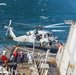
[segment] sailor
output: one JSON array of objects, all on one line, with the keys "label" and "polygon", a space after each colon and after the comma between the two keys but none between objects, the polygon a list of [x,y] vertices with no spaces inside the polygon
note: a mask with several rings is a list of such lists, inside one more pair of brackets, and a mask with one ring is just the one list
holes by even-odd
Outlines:
[{"label": "sailor", "polygon": [[17,61],[18,54],[16,49],[13,53],[14,58],[14,62],[18,62]]},{"label": "sailor", "polygon": [[6,55],[6,51],[4,49],[3,51],[3,55]]},{"label": "sailor", "polygon": [[24,55],[22,51],[20,51],[19,55],[20,61],[20,65],[21,63],[23,67],[23,63]]},{"label": "sailor", "polygon": [[5,56],[5,52],[1,57],[2,63],[5,63],[3,65],[4,67],[7,66],[8,62],[8,59],[6,55]]},{"label": "sailor", "polygon": [[6,51],[3,51],[3,54],[1,58],[3,63],[6,59],[7,61]]},{"label": "sailor", "polygon": [[29,53],[31,54],[32,60],[34,63],[34,53],[33,52]]},{"label": "sailor", "polygon": [[0,57],[0,66],[2,63],[2,61]]},{"label": "sailor", "polygon": [[30,52],[28,52],[27,56],[28,60],[28,64],[32,63],[32,57]]},{"label": "sailor", "polygon": [[63,49],[63,43],[60,43],[59,50],[60,54]]},{"label": "sailor", "polygon": [[56,46],[59,47],[60,47],[60,43],[59,40],[55,40]]}]

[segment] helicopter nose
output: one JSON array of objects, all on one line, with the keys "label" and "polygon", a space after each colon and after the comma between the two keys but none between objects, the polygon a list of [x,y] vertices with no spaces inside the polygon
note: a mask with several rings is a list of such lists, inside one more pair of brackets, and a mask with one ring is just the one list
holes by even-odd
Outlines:
[{"label": "helicopter nose", "polygon": [[52,39],[56,40],[58,39],[58,38],[57,36]]}]

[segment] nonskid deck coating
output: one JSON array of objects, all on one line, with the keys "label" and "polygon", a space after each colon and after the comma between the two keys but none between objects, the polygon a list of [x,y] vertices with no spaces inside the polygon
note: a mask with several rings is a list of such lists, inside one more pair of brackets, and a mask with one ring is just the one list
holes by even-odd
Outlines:
[{"label": "nonskid deck coating", "polygon": [[[33,51],[33,48],[30,48],[26,46],[25,48],[25,46],[19,47],[18,48],[17,47],[13,46],[12,47],[8,46],[4,49],[2,50],[6,50],[6,56],[9,57],[10,57],[10,54],[13,53],[13,52],[15,49],[16,48],[18,49],[17,50],[18,52],[23,51],[24,54],[27,54],[28,51]],[[25,75],[30,75],[31,73],[30,69],[31,65],[28,64],[26,58],[25,59],[23,64],[23,68],[20,64],[21,63],[17,63],[17,69],[20,74],[20,75],[24,75],[22,74],[25,73]],[[40,52],[41,53],[46,53],[46,51],[39,49],[35,48],[35,50],[34,54],[36,55]],[[2,51],[0,54],[0,58],[2,55]],[[18,60],[19,62],[19,57]],[[51,75],[51,74],[50,73],[50,75]],[[55,75],[56,75],[56,74],[55,73]]]}]

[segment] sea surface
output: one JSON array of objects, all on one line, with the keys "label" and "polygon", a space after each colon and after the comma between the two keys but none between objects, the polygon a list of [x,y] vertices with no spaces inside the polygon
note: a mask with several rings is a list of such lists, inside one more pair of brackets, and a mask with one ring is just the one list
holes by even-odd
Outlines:
[{"label": "sea surface", "polygon": [[[43,26],[59,23],[64,23],[64,19],[65,20],[76,20],[76,0],[0,0],[0,50],[3,50],[1,49],[8,45],[12,45],[17,44],[19,43],[11,40],[5,40],[6,29],[4,29],[5,24],[6,25],[8,26],[10,18],[12,20],[12,24],[11,25],[13,28],[13,30],[16,36],[19,36],[25,34],[27,30],[28,31],[32,29],[28,28],[27,29],[27,25],[35,26],[38,25],[43,25]],[[60,28],[49,28],[44,30],[52,31],[54,34],[54,35],[58,36],[58,39],[63,42],[65,43],[66,42],[69,30],[69,27],[65,28],[66,27],[62,28],[62,27]],[[16,24],[18,23],[23,23],[24,24]],[[62,25],[64,26],[66,24]],[[16,22],[17,22],[17,23],[13,23]],[[9,37],[9,32],[8,35]]]}]

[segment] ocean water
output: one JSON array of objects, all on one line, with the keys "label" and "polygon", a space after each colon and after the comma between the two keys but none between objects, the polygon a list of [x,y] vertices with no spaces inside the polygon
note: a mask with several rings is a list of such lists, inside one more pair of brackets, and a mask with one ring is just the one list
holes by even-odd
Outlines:
[{"label": "ocean water", "polygon": [[[6,29],[3,28],[5,27],[3,26],[8,25],[10,19],[14,22],[24,23],[25,25],[16,24],[13,24],[12,22],[11,26],[13,27],[13,30],[16,36],[22,35],[26,33],[25,32],[30,30],[30,28],[25,28],[27,27],[26,25],[30,25],[32,26],[39,25],[46,25],[58,23],[63,23],[65,19],[66,20],[76,20],[76,0],[71,1],[73,0],[0,0],[0,50],[6,46],[8,45],[12,45],[17,44],[17,42],[10,40],[5,40],[4,38],[6,33]],[[49,28],[45,30],[52,31],[57,37],[58,35],[59,40],[65,43],[68,35],[69,30],[69,26],[68,28]]]}]

